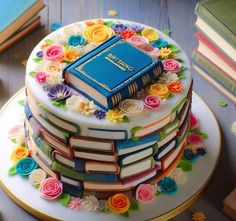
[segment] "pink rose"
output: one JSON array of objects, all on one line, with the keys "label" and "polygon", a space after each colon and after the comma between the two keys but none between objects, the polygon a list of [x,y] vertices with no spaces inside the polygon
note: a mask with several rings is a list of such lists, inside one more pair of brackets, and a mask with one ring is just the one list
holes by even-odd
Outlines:
[{"label": "pink rose", "polygon": [[142,48],[146,46],[149,42],[147,38],[141,36],[135,35],[133,36],[128,39],[126,39],[128,42],[136,46],[137,47]]},{"label": "pink rose", "polygon": [[203,139],[200,135],[192,133],[188,136],[187,141],[190,145],[191,144],[195,145],[197,147],[203,147],[204,145],[204,141]]},{"label": "pink rose", "polygon": [[152,109],[156,109],[160,107],[161,103],[161,101],[159,97],[151,95],[149,95],[145,97],[144,100],[144,105],[148,108]]},{"label": "pink rose", "polygon": [[45,48],[45,50],[43,52],[43,58],[47,60],[54,61],[61,61],[59,62],[63,61],[64,55],[63,51],[63,47],[61,45],[57,45],[53,44]]},{"label": "pink rose", "polygon": [[147,53],[154,59],[158,59],[159,58],[161,54],[159,49],[157,48],[152,47],[152,46],[148,44],[146,45],[141,49],[143,50]]},{"label": "pink rose", "polygon": [[195,115],[193,115],[192,111],[190,114],[190,129],[192,130],[198,127],[199,127],[199,123],[198,120]]},{"label": "pink rose", "polygon": [[162,61],[163,66],[165,71],[171,72],[172,73],[176,73],[180,71],[181,69],[181,65],[177,60],[171,59],[166,59]]},{"label": "pink rose", "polygon": [[35,76],[36,81],[40,83],[45,83],[46,81],[47,76],[45,72],[37,72]]},{"label": "pink rose", "polygon": [[41,195],[44,199],[51,200],[58,198],[62,193],[62,185],[60,181],[56,178],[49,177],[42,182],[40,186]]},{"label": "pink rose", "polygon": [[148,184],[140,184],[137,189],[136,192],[136,200],[138,200],[142,202],[151,202],[154,198],[154,187],[152,185]]}]

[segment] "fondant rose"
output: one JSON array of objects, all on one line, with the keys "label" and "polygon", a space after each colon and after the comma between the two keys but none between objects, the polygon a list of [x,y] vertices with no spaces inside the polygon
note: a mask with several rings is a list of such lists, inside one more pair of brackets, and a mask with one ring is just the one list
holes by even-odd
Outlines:
[{"label": "fondant rose", "polygon": [[160,49],[161,57],[161,58],[166,59],[172,56],[172,50],[169,48],[165,47]]},{"label": "fondant rose", "polygon": [[136,200],[138,200],[142,202],[146,202],[147,203],[153,201],[154,197],[154,187],[152,185],[148,184],[140,184],[137,189],[136,192]]},{"label": "fondant rose", "polygon": [[142,101],[135,99],[127,99],[120,102],[119,107],[123,112],[126,116],[133,117],[142,115],[144,110],[144,106]]},{"label": "fondant rose", "polygon": [[36,184],[40,184],[45,180],[47,175],[45,171],[39,168],[40,169],[37,169],[33,170],[31,174],[29,175],[29,179],[32,185],[35,186]]},{"label": "fondant rose", "polygon": [[170,175],[170,177],[176,181],[176,183],[181,185],[185,183],[187,179],[186,171],[185,173],[182,169],[182,168],[177,167]]},{"label": "fondant rose", "polygon": [[75,48],[71,47],[67,49],[65,49],[64,54],[64,61],[68,62],[72,62],[76,60],[79,56],[79,53]]},{"label": "fondant rose", "polygon": [[190,129],[192,130],[198,127],[199,127],[199,123],[197,118],[191,111],[190,116]]},{"label": "fondant rose", "polygon": [[116,214],[120,214],[124,213],[128,210],[130,206],[130,202],[128,197],[124,194],[120,193],[121,194],[116,194],[110,197],[109,196],[108,203],[108,207],[110,210],[112,212]]},{"label": "fondant rose", "polygon": [[11,157],[11,160],[14,164],[18,162],[20,159],[25,158],[29,156],[29,152],[28,148],[24,147],[19,147],[15,149],[12,153],[10,159]]},{"label": "fondant rose", "polygon": [[83,31],[83,35],[89,43],[101,43],[105,41],[110,38],[110,37],[114,35],[114,31],[110,28],[104,25],[96,24],[98,25],[93,25],[89,27]]},{"label": "fondant rose", "polygon": [[123,31],[120,33],[120,36],[124,39],[128,39],[135,35],[136,33],[134,31],[130,29],[127,29]]},{"label": "fondant rose", "polygon": [[150,42],[157,40],[159,37],[158,32],[154,29],[150,28],[146,28],[142,30],[141,34],[142,36],[147,38]]},{"label": "fondant rose", "polygon": [[58,72],[62,71],[63,68],[61,63],[59,62],[45,62],[45,70],[47,73]]},{"label": "fondant rose", "polygon": [[69,37],[68,42],[67,42],[69,46],[74,46],[74,47],[83,45],[85,42],[86,41],[84,37],[80,35],[73,35]]},{"label": "fondant rose", "polygon": [[177,186],[175,180],[169,177],[164,177],[166,178],[161,179],[159,183],[159,185],[161,189],[162,192],[166,194],[170,195],[176,192],[177,190]]},{"label": "fondant rose", "polygon": [[180,93],[182,91],[183,87],[180,81],[174,81],[169,84],[167,86],[170,91],[174,93]]},{"label": "fondant rose", "polygon": [[25,140],[25,132],[24,128],[21,128],[17,134],[15,138],[16,144],[18,146],[24,146]]},{"label": "fondant rose", "polygon": [[188,136],[187,141],[189,144],[193,144],[197,147],[203,147],[204,145],[204,141],[201,136],[197,134],[192,133]]},{"label": "fondant rose", "polygon": [[45,83],[46,82],[47,74],[45,72],[41,71],[40,71],[36,73],[35,78],[37,82],[41,83]]},{"label": "fondant rose", "polygon": [[19,132],[23,127],[22,125],[17,125],[15,126],[9,130],[8,135],[9,133],[9,138],[12,139],[16,137]]},{"label": "fondant rose", "polygon": [[172,59],[166,59],[162,61],[163,67],[165,71],[168,71],[172,73],[178,73],[181,69],[181,63],[176,60]]},{"label": "fondant rose", "polygon": [[168,43],[168,42],[159,38],[159,39],[153,42],[152,45],[153,47],[160,48],[167,47]]},{"label": "fondant rose", "polygon": [[158,59],[160,56],[160,52],[158,48],[153,48],[150,50],[146,52],[154,59]]},{"label": "fondant rose", "polygon": [[167,98],[169,96],[170,92],[167,86],[163,84],[157,83],[153,83],[155,84],[152,84],[149,86],[147,88],[148,93],[151,95],[157,96],[161,98]]},{"label": "fondant rose", "polygon": [[148,39],[144,37],[136,35],[135,35],[130,38],[126,39],[128,42],[136,46],[137,47],[141,48],[145,47],[148,43]]},{"label": "fondant rose", "polygon": [[44,199],[51,200],[58,198],[62,193],[62,185],[60,181],[56,178],[53,178],[51,177],[46,179],[41,183],[40,188],[41,195]]},{"label": "fondant rose", "polygon": [[17,174],[21,175],[22,176],[26,176],[30,174],[33,170],[37,168],[37,165],[33,158],[23,158],[21,159],[17,162],[16,167]]},{"label": "fondant rose", "polygon": [[174,73],[169,72],[165,72],[159,77],[158,82],[160,83],[169,84],[174,81],[178,81],[179,79],[178,75]]},{"label": "fondant rose", "polygon": [[160,107],[161,103],[161,99],[159,97],[151,95],[149,95],[145,97],[144,100],[144,104],[147,108],[152,109],[158,109]]},{"label": "fondant rose", "polygon": [[62,61],[64,57],[63,48],[61,45],[57,45],[53,44],[49,46],[43,51],[43,58],[47,60],[54,61]]}]

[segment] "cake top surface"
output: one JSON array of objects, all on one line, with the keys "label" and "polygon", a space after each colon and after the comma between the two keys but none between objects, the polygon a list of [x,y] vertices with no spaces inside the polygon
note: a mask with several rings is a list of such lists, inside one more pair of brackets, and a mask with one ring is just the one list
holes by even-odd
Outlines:
[{"label": "cake top surface", "polygon": [[[30,56],[27,64],[26,73],[26,85],[28,92],[39,103],[41,108],[44,108],[65,120],[72,122],[80,126],[82,135],[86,135],[87,128],[93,128],[121,130],[128,131],[126,138],[131,136],[132,129],[153,123],[155,120],[165,118],[170,112],[174,111],[187,95],[192,82],[191,69],[189,61],[186,55],[176,42],[160,31],[146,25],[125,20],[111,19],[96,19],[92,20],[79,22],[64,27],[48,35],[35,47]],[[62,75],[63,69],[69,64],[93,49],[98,47],[102,43],[114,35],[118,35],[144,52],[155,60],[161,60],[164,68],[164,71],[158,79],[152,82],[129,98],[121,102],[114,108],[107,111],[96,105],[93,101],[86,98],[81,94],[69,87],[65,82]]]}]

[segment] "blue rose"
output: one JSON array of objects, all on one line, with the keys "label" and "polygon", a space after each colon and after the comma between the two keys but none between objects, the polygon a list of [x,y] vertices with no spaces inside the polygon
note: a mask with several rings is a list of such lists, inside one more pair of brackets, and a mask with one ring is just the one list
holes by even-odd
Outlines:
[{"label": "blue rose", "polygon": [[83,45],[85,42],[85,38],[83,36],[79,35],[73,35],[71,36],[70,36],[68,40],[68,45],[71,46],[77,47],[75,46]]},{"label": "blue rose", "polygon": [[161,179],[159,183],[159,186],[162,192],[168,195],[174,194],[177,190],[177,185],[174,179],[173,179],[169,177],[164,177],[166,178]]},{"label": "blue rose", "polygon": [[167,47],[168,43],[167,41],[160,39],[157,40],[152,43],[152,46],[158,48],[162,48]]},{"label": "blue rose", "polygon": [[198,155],[193,152],[190,148],[186,148],[184,151],[184,155],[183,156],[185,157],[183,158],[192,162],[194,162],[197,158]]},{"label": "blue rose", "polygon": [[34,159],[32,158],[23,158],[17,162],[16,166],[16,170],[17,174],[21,175],[22,176],[26,176],[30,174],[33,170],[37,168],[37,165]]}]

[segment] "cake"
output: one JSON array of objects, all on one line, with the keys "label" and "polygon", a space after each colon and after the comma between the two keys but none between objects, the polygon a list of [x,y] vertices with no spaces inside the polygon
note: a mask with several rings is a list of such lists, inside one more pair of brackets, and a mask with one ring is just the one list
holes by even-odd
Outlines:
[{"label": "cake", "polygon": [[[89,210],[107,209],[116,214],[127,214],[128,210],[139,202],[151,202],[154,196],[162,192],[168,194],[174,193],[177,189],[176,183],[184,183],[186,177],[184,172],[197,157],[205,153],[203,149],[202,135],[197,129],[197,119],[191,113],[192,83],[191,69],[189,61],[182,49],[169,37],[158,30],[142,24],[121,20],[96,19],[76,23],[64,27],[48,35],[35,47],[30,56],[27,63],[25,84],[26,96],[25,112],[26,118],[24,127],[25,133],[25,144],[29,150],[16,159],[16,172],[21,175],[28,175],[33,184],[40,188],[42,197],[49,200],[57,199],[64,195],[67,200],[66,204],[73,208],[73,205],[82,205]],[[90,62],[100,55],[98,51],[107,50],[106,45],[115,39],[130,49],[124,50],[119,50],[120,55],[130,59],[128,63],[112,54],[105,58],[116,68],[120,69],[127,74],[126,70],[133,71],[147,58],[155,67],[149,65],[147,74],[147,64],[143,69],[145,74],[140,77],[142,86],[132,86],[132,82],[122,88],[129,91],[124,97],[120,95],[110,106],[101,105],[101,99],[93,90],[93,84],[89,90],[80,79],[79,84],[74,83],[79,79],[74,74],[69,80],[68,71],[76,65],[78,72],[78,63]],[[108,73],[105,78],[106,86],[118,78],[115,71],[109,71],[104,60],[90,66],[89,70],[95,73]],[[145,58],[135,57],[137,52]],[[123,80],[122,84],[129,83],[129,79]],[[139,68],[135,76],[142,72]],[[31,170],[24,173],[25,167]],[[37,164],[41,169],[35,170]],[[105,84],[96,81],[100,86]],[[134,84],[139,81],[135,77]]]}]

